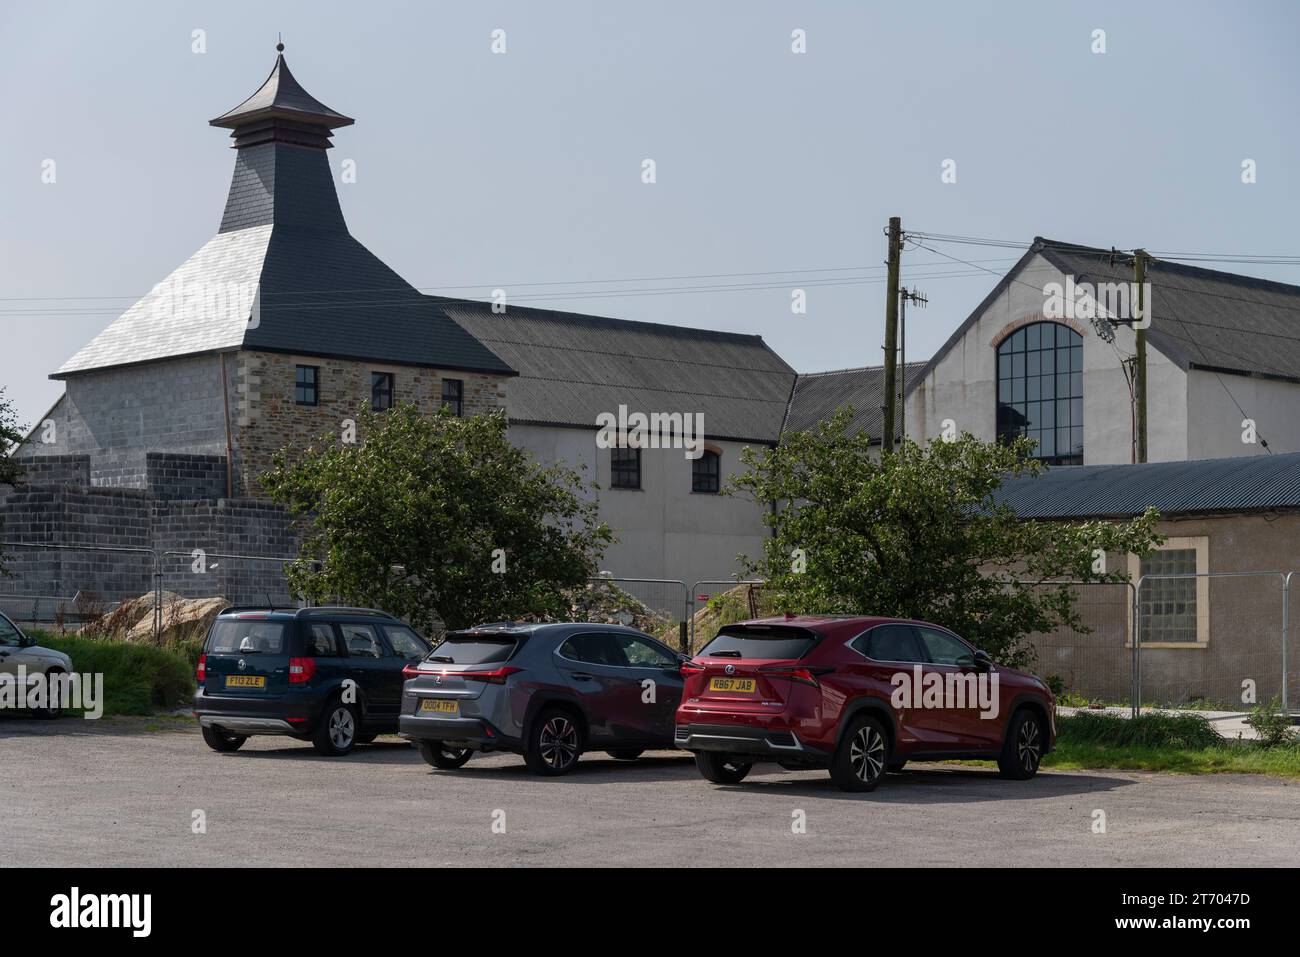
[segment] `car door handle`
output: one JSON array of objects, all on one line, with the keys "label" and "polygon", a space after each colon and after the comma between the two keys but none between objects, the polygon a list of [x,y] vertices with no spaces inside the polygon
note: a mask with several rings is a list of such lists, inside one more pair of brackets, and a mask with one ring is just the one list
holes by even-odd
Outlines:
[{"label": "car door handle", "polygon": [[580,672],[572,672],[571,675],[575,680],[586,681],[594,679],[592,674]]}]

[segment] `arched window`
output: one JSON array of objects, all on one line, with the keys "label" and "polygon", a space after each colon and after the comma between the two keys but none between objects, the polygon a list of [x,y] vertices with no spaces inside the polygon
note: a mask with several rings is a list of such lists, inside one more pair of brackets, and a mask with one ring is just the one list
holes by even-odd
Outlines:
[{"label": "arched window", "polygon": [[1035,457],[1053,465],[1083,464],[1083,415],[1082,336],[1065,325],[1051,322],[1039,322],[1023,326],[997,346],[997,435],[999,441],[1006,441],[1019,435],[1026,435],[1037,443]]}]

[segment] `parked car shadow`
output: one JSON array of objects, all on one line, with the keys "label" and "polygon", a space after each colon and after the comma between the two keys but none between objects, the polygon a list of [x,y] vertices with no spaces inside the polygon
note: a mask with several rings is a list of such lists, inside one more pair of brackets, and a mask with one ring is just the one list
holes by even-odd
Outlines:
[{"label": "parked car shadow", "polygon": [[996,770],[936,764],[888,774],[873,793],[853,793],[840,791],[824,772],[792,772],[774,775],[764,769],[737,785],[713,785],[721,790],[758,792],[835,800],[869,801],[877,803],[934,804],[967,803],[1013,800],[1035,800],[1095,794],[1136,783],[1131,780],[1092,773],[1057,772],[1042,770],[1029,781],[1003,780]]}]

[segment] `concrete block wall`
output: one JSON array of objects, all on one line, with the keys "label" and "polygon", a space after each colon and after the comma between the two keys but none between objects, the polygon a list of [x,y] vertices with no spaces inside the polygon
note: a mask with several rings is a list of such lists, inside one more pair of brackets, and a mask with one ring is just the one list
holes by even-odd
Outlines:
[{"label": "concrete block wall", "polygon": [[[147,365],[113,368],[70,376],[65,381],[65,394],[15,454],[21,459],[86,455],[89,459],[89,484],[99,487],[148,488],[148,453],[152,451],[202,455],[225,455],[226,443],[220,356],[207,355],[152,362]],[[233,416],[234,361],[226,362]]]},{"label": "concrete block wall", "polygon": [[85,487],[90,485],[90,456],[86,454],[38,455],[25,457],[22,463],[23,471],[21,479],[24,484],[31,485],[66,484]]},{"label": "concrete block wall", "polygon": [[[0,489],[0,538],[6,541],[146,548],[183,553],[163,557],[162,588],[190,597],[223,596],[238,604],[292,604],[279,563],[216,557],[241,554],[280,558],[296,556],[299,543],[288,516],[278,507],[258,500],[158,500],[145,489],[88,488],[69,485],[30,485],[15,489]],[[32,549],[11,547],[3,549],[9,577],[0,578],[0,608],[26,618],[31,600],[15,596],[44,596],[46,612],[61,598],[71,609],[71,599],[79,592],[91,592],[110,602],[145,594],[154,587],[154,559],[149,553],[85,549]],[[211,556],[195,571],[193,549]]]},{"label": "concrete block wall", "polygon": [[146,471],[148,490],[153,497],[160,500],[217,499],[225,496],[227,481],[226,456],[149,452],[146,456]]}]

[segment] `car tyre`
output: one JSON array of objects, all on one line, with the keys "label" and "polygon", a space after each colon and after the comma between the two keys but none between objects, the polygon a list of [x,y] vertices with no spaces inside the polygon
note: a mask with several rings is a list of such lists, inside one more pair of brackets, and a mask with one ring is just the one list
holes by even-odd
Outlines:
[{"label": "car tyre", "polygon": [[618,749],[606,751],[613,759],[624,761],[635,761],[640,757],[645,749]]},{"label": "car tyre", "polygon": [[203,739],[208,746],[215,751],[222,752],[235,752],[247,741],[247,736],[236,735],[215,727],[201,726]]},{"label": "car tyre", "polygon": [[889,762],[889,739],[879,721],[868,715],[860,715],[852,720],[844,732],[831,763],[830,776],[835,785],[844,791],[857,792],[868,792],[875,789],[884,775]]},{"label": "car tyre", "polygon": [[718,784],[738,784],[746,777],[752,768],[754,762],[746,762],[730,755],[716,752],[701,751],[694,753],[697,767],[703,777],[711,782]]},{"label": "car tyre", "polygon": [[[56,707],[38,708],[32,709],[32,715],[36,718],[44,720],[51,720],[59,718],[63,712],[62,707],[54,706]],[[51,685],[51,679],[63,673],[61,669],[56,668],[46,672],[46,682],[47,692]]]},{"label": "car tyre", "polygon": [[343,756],[349,754],[354,748],[358,740],[359,720],[357,709],[354,705],[345,703],[337,696],[328,703],[322,713],[312,738],[313,745],[318,753],[329,756]]},{"label": "car tyre", "polygon": [[542,711],[533,722],[524,753],[525,761],[529,769],[537,774],[545,776],[557,776],[570,772],[576,765],[582,749],[581,734],[576,716],[570,711],[558,708],[550,708]]},{"label": "car tyre", "polygon": [[417,746],[422,757],[429,765],[441,770],[453,770],[461,767],[468,762],[473,753],[471,749],[467,748],[463,749],[449,748],[440,741],[432,741],[420,740]]},{"label": "car tyre", "polygon": [[1046,737],[1042,721],[1035,712],[1027,708],[1023,708],[1013,714],[998,762],[1000,775],[1004,778],[1015,780],[1028,780],[1036,775],[1041,761],[1043,747]]}]

